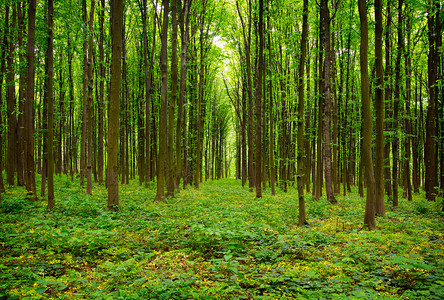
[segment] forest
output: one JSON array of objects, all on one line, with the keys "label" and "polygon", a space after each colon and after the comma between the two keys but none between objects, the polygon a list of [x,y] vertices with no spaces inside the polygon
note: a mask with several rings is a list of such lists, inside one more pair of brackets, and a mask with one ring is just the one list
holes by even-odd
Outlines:
[{"label": "forest", "polygon": [[427,299],[444,299],[444,3],[440,0],[299,0],[0,0],[0,299]]}]

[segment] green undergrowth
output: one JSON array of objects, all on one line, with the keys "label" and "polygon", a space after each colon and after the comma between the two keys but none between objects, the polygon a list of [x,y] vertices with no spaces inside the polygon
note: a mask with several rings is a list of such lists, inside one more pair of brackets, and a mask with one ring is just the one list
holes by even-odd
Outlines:
[{"label": "green undergrowth", "polygon": [[182,191],[166,203],[153,203],[155,189],[140,188],[134,180],[128,185],[120,185],[121,213],[110,212],[105,209],[107,196],[105,187],[95,185],[92,196],[87,196],[76,181],[72,183],[67,177],[56,177],[56,208],[49,212],[44,201],[31,202],[25,199],[25,190],[19,187],[10,188],[3,194],[0,209],[0,299],[38,299],[42,298],[65,299],[85,298],[90,299],[444,299],[444,223],[436,204],[425,201],[422,194],[416,194],[411,204],[402,198],[399,209],[393,210],[387,201],[387,216],[377,218],[377,231],[362,230],[364,200],[355,193],[337,197],[341,205],[330,205],[325,198],[315,201],[310,195],[306,194],[308,226],[298,227],[297,193],[295,189],[272,197],[267,189],[262,199],[258,199],[237,181],[230,179],[204,182],[199,190],[192,188]]}]

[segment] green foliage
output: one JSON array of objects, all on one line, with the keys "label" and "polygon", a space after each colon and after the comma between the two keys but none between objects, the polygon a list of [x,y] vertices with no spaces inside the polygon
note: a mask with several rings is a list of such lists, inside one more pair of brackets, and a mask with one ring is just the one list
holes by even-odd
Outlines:
[{"label": "green foliage", "polygon": [[324,199],[317,201],[307,196],[308,226],[297,227],[297,194],[295,190],[271,198],[268,189],[262,199],[257,199],[232,179],[203,183],[199,191],[192,188],[182,191],[167,203],[152,203],[153,191],[137,186],[135,182],[121,186],[121,199],[122,209],[119,213],[106,211],[106,189],[96,186],[92,196],[86,196],[78,187],[78,181],[72,183],[66,177],[56,177],[56,209],[47,212],[44,202],[31,202],[25,199],[22,188],[12,188],[4,195],[0,207],[0,298],[13,299],[67,299],[78,298],[101,299],[272,299],[442,299],[444,295],[444,262],[442,258],[444,247],[443,222],[436,206],[416,195],[412,203],[402,202],[397,210],[388,210],[386,217],[378,219],[379,229],[371,232],[362,230],[363,201],[354,192],[345,197],[337,196],[342,205],[332,206]]}]

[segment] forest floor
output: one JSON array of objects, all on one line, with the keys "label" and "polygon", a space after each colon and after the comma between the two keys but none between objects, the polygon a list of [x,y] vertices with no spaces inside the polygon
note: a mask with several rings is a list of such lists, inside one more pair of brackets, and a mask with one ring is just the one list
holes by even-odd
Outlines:
[{"label": "forest floor", "polygon": [[230,179],[204,182],[199,190],[192,188],[182,191],[166,203],[153,203],[155,189],[149,190],[138,186],[136,181],[120,186],[121,213],[105,211],[107,196],[105,187],[95,185],[92,196],[86,196],[77,179],[72,183],[69,178],[56,176],[56,208],[48,213],[45,201],[31,202],[25,199],[25,190],[21,187],[8,188],[0,207],[0,299],[78,298],[99,299],[361,299],[444,299],[444,223],[437,204],[425,201],[423,194],[416,194],[411,203],[401,198],[399,208],[394,210],[386,203],[387,213],[384,218],[377,218],[377,231],[363,230],[364,200],[355,193],[337,197],[342,205],[330,205],[325,198],[315,201],[307,194],[308,227],[298,227],[297,193],[295,189],[286,194],[278,190],[278,196],[271,197],[269,188],[259,200],[236,180]]}]

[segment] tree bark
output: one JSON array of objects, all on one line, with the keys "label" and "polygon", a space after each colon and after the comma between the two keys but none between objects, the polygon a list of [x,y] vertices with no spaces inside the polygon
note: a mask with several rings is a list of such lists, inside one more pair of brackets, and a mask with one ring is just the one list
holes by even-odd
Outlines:
[{"label": "tree bark", "polygon": [[429,43],[428,66],[428,85],[429,95],[426,122],[426,138],[424,154],[425,166],[425,188],[427,201],[435,201],[438,183],[437,168],[437,118],[436,113],[438,89],[437,76],[437,69],[439,62],[439,51],[437,47],[437,40],[439,37],[439,17],[438,1],[433,1],[432,10],[428,12],[427,20],[428,26],[428,39]]},{"label": "tree bark", "polygon": [[364,167],[367,190],[364,224],[371,230],[375,229],[375,206],[376,190],[374,173],[372,159],[371,141],[372,135],[372,121],[370,100],[368,70],[368,26],[366,5],[365,0],[358,0],[359,14],[361,22],[361,35],[360,54],[361,76],[361,96],[363,120],[363,137],[362,150]]},{"label": "tree bark", "polygon": [[[172,46],[171,67],[171,96],[169,105],[168,120],[168,172],[167,196],[174,197],[174,190],[177,189],[179,179],[176,178],[177,173],[176,169],[176,165],[175,152],[177,155],[177,148],[178,147],[174,148],[174,130],[175,108],[177,101],[177,88],[178,70],[177,47],[177,33],[178,27],[177,14],[178,0],[172,0],[171,12],[172,26],[172,32],[171,30],[172,37],[171,48]],[[179,132],[176,132],[176,135],[179,135]],[[180,160],[180,157],[177,159]]]},{"label": "tree bark", "polygon": [[6,95],[8,127],[8,143],[7,166],[6,171],[8,185],[13,186],[15,181],[14,179],[16,168],[16,123],[17,121],[15,111],[15,82],[14,55],[16,40],[15,32],[17,20],[17,11],[15,5],[12,10],[12,23],[10,23],[8,27],[9,45],[9,51],[7,59],[7,66],[6,77],[7,91]]},{"label": "tree bark", "polygon": [[384,195],[384,104],[383,85],[384,81],[383,66],[382,37],[383,39],[382,16],[382,8],[383,10],[382,0],[375,0],[375,19],[376,23],[375,28],[375,50],[376,82],[375,94],[376,132],[375,176],[376,192],[375,213],[382,216],[385,216]]},{"label": "tree bark", "polygon": [[55,206],[54,195],[54,153],[53,149],[54,131],[54,111],[53,106],[54,102],[53,89],[54,67],[53,52],[53,15],[54,11],[53,4],[53,0],[48,0],[48,37],[47,60],[47,99],[48,97],[47,104],[48,116],[47,123],[48,127],[47,138],[47,167],[48,189],[48,203],[47,208],[51,209]]},{"label": "tree bark", "polygon": [[330,44],[330,14],[328,6],[328,0],[323,0],[321,6],[321,18],[323,25],[324,35],[323,33],[324,52],[325,54],[323,68],[323,82],[324,106],[324,120],[323,124],[324,134],[325,176],[327,200],[333,204],[337,203],[333,193],[332,168],[331,138],[331,87],[330,72],[331,62],[330,57],[331,53]]},{"label": "tree bark", "polygon": [[161,35],[161,50],[160,65],[162,80],[159,125],[159,145],[157,165],[157,193],[154,202],[165,201],[165,165],[167,146],[167,138],[166,140],[167,132],[167,103],[168,81],[167,74],[168,76],[168,65],[167,61],[168,55],[167,49],[168,35],[168,24],[169,4],[169,0],[163,0],[163,21]]},{"label": "tree bark", "polygon": [[[392,91],[392,84],[391,86],[392,78],[391,51],[391,44],[390,40],[391,34],[391,5],[389,0],[387,3],[387,16],[386,25],[385,46],[386,50],[385,55],[385,60],[386,64],[385,71],[385,113],[387,119],[391,119],[392,113],[391,115]],[[392,186],[391,184],[390,161],[390,139],[386,139],[384,147],[384,168],[385,188],[385,192],[388,197],[389,202],[393,200]],[[386,132],[389,132],[392,126],[391,121],[386,121],[385,126]]]},{"label": "tree bark", "polygon": [[[82,127],[80,157],[80,185],[84,186],[85,171],[86,161],[86,150],[87,136],[86,132],[87,122],[87,103],[88,75],[88,41],[86,32],[83,37],[84,40],[83,45],[83,80],[82,117],[81,121]],[[87,7],[86,0],[82,0],[83,22],[85,28],[85,32],[88,26]]]},{"label": "tree bark", "polygon": [[396,81],[394,94],[393,115],[392,132],[393,130],[392,153],[393,160],[392,173],[392,185],[393,203],[393,207],[398,207],[398,186],[399,188],[398,179],[398,154],[399,148],[397,132],[398,130],[399,105],[400,99],[401,68],[401,60],[403,48],[404,48],[403,43],[402,22],[403,22],[402,16],[402,12],[403,0],[399,0],[398,3],[398,49],[395,68],[395,73]]},{"label": "tree bark", "polygon": [[27,54],[27,84],[24,120],[26,147],[26,188],[30,199],[37,200],[34,163],[34,142],[33,138],[34,132],[33,111],[34,103],[34,78],[35,74],[34,63],[35,29],[36,11],[36,0],[29,0],[28,17],[28,39],[26,56]]},{"label": "tree bark", "polygon": [[86,175],[87,179],[87,184],[86,193],[92,196],[92,147],[93,114],[93,26],[94,20],[95,0],[91,0],[90,15],[88,27],[89,31],[88,54],[87,70],[88,84],[87,106],[86,125],[87,154],[87,159],[86,163],[87,171]]},{"label": "tree bark", "polygon": [[100,33],[99,44],[100,79],[99,83],[98,116],[98,174],[98,180],[99,184],[103,184],[104,152],[104,120],[103,116],[104,112],[104,86],[106,78],[105,77],[105,67],[104,44],[104,18],[105,4],[105,0],[100,0],[101,6],[99,14],[99,29]]},{"label": "tree bark", "polygon": [[122,39],[123,23],[123,0],[113,0],[112,3],[111,13],[112,31],[112,54],[111,77],[108,118],[108,160],[107,175],[108,197],[108,209],[118,211],[119,209],[118,176],[118,169],[117,165],[118,149],[119,117],[119,107],[121,72]]},{"label": "tree bark", "polygon": [[303,0],[303,18],[301,42],[301,52],[298,70],[298,112],[297,145],[298,152],[297,153],[297,170],[298,168],[297,178],[298,198],[299,212],[298,225],[302,226],[306,224],[306,216],[305,209],[303,167],[304,155],[304,106],[305,102],[304,95],[304,71],[307,46],[308,28],[308,0]]},{"label": "tree bark", "polygon": [[261,198],[262,196],[262,134],[262,111],[261,113],[262,105],[262,101],[263,67],[264,63],[263,54],[264,43],[263,24],[263,0],[259,0],[259,20],[258,24],[259,28],[258,32],[259,36],[258,71],[257,81],[256,98],[256,172],[255,176],[256,192],[256,198]]}]

